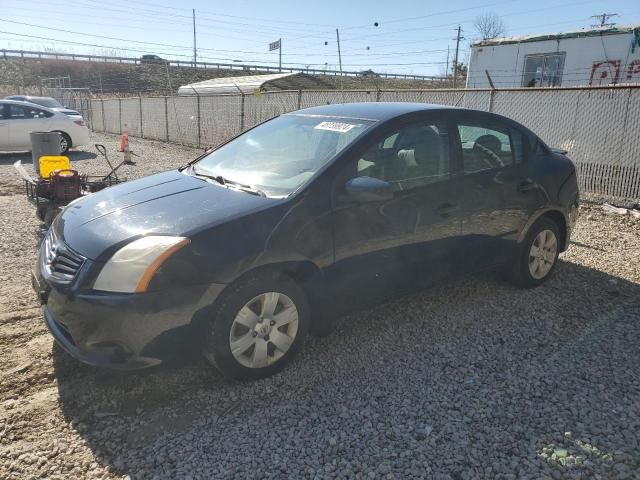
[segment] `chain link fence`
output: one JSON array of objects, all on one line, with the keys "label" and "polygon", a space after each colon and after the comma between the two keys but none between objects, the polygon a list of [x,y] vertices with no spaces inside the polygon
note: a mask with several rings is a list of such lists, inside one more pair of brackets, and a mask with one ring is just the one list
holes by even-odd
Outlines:
[{"label": "chain link fence", "polygon": [[640,200],[640,88],[628,87],[604,88],[517,89],[475,90],[355,91],[291,91],[199,97],[145,97],[83,100],[73,106],[81,110],[94,131],[120,134],[125,124],[130,135],[202,147],[217,145],[261,122],[283,113],[311,106],[339,103],[394,101],[444,104],[499,113],[520,122],[535,132],[550,146],[567,150],[577,166],[580,186],[584,197],[596,200],[635,202]]}]

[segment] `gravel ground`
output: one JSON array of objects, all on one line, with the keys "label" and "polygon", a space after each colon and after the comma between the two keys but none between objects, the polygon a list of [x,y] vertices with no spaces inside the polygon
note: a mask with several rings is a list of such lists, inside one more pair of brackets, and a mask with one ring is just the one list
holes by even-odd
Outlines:
[{"label": "gravel ground", "polygon": [[[569,478],[640,479],[640,222],[601,211],[600,207],[583,207],[573,244],[563,256],[554,277],[539,289],[516,290],[492,274],[466,279],[338,320],[335,332],[328,338],[310,339],[298,359],[280,375],[253,383],[228,382],[202,361],[186,366],[127,373],[106,372],[84,366],[58,350],[44,327],[28,277],[42,230],[23,194],[11,165],[20,155],[0,155],[0,204],[5,220],[0,226],[0,435],[0,479],[53,478],[435,478],[456,480],[482,478]],[[131,147],[141,155],[137,167],[125,167],[127,177],[138,176],[180,164],[198,154],[196,150],[133,138]],[[87,152],[76,152],[76,166],[87,173],[104,167]],[[116,137],[96,135],[95,140],[108,144],[115,158]]]}]

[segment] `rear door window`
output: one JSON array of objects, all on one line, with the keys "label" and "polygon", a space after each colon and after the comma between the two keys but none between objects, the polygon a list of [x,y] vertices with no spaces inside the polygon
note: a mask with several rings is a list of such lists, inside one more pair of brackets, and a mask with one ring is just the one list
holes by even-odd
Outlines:
[{"label": "rear door window", "polygon": [[22,105],[8,104],[8,119],[32,119],[47,118],[52,116],[52,114],[43,110],[33,107]]},{"label": "rear door window", "polygon": [[461,140],[463,167],[465,175],[487,170],[505,167],[522,162],[523,156],[523,143],[522,134],[518,131],[505,126],[489,125],[474,123],[458,123],[458,132]]}]

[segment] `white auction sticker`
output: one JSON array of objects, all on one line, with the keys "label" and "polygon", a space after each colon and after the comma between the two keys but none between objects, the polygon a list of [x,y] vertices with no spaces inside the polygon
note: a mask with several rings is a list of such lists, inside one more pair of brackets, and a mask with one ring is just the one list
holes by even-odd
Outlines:
[{"label": "white auction sticker", "polygon": [[313,128],[317,129],[326,130],[339,132],[343,133],[347,132],[357,125],[347,123],[337,122],[324,121]]}]

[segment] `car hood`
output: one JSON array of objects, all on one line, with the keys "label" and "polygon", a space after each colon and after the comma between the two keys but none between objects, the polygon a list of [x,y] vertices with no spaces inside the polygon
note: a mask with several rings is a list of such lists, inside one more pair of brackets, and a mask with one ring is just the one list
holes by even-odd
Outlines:
[{"label": "car hood", "polygon": [[280,200],[262,197],[210,183],[174,170],[127,182],[99,191],[69,205],[57,218],[53,226],[62,236],[70,247],[82,255],[94,260],[99,260],[102,254],[115,246],[143,235],[156,234],[189,236],[210,227],[245,215],[280,202]]}]

